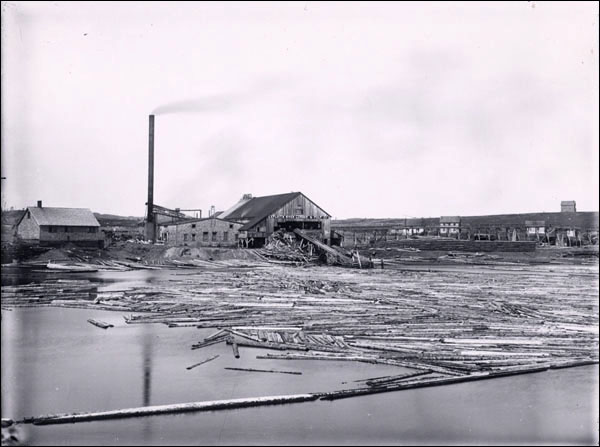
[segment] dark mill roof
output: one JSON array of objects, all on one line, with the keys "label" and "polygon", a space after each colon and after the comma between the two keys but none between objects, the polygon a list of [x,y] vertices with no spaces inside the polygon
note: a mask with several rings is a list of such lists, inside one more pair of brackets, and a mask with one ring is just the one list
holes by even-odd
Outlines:
[{"label": "dark mill roof", "polygon": [[287,203],[302,194],[299,192],[289,193],[252,198],[235,210],[230,214],[226,216],[227,220],[249,220],[249,222],[240,229],[244,231],[250,228],[260,221],[276,211]]}]

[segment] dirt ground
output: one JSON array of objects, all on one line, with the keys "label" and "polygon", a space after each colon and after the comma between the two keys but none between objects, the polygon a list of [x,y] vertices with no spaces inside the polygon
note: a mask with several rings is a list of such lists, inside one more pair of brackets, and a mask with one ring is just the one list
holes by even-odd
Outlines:
[{"label": "dirt ground", "polygon": [[[580,248],[554,247],[538,247],[535,252],[492,252],[484,253],[437,251],[423,251],[394,247],[361,249],[359,253],[366,258],[372,258],[376,267],[380,267],[382,259],[385,266],[417,265],[421,264],[454,265],[458,264],[487,265],[526,264],[530,265],[545,264],[559,264],[590,265],[597,264],[599,255],[598,246],[589,246]],[[264,252],[260,250],[204,247],[200,248],[184,247],[172,247],[132,242],[119,242],[103,249],[80,248],[71,244],[60,248],[53,248],[41,253],[35,253],[24,261],[36,264],[50,262],[83,262],[94,263],[106,261],[131,261],[155,265],[168,264],[174,261],[187,261],[191,260],[208,261],[226,261],[231,260],[264,261]]]},{"label": "dirt ground", "polygon": [[599,256],[598,246],[587,246],[582,248],[562,247],[539,247],[533,252],[489,252],[485,253],[434,251],[421,251],[393,248],[365,249],[360,252],[377,259],[383,259],[392,262],[396,261],[406,263],[429,263],[454,264],[458,263],[477,264],[511,263],[522,264],[597,264]]}]

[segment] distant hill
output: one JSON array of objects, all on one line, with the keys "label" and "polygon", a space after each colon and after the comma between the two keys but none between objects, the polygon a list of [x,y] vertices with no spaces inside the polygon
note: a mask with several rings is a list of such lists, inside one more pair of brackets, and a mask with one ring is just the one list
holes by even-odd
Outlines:
[{"label": "distant hill", "polygon": [[[143,217],[127,216],[121,216],[109,214],[95,213],[94,214],[101,226],[136,226],[143,221]],[[24,212],[24,210],[4,210],[2,213],[2,226],[12,226],[17,224]]]},{"label": "distant hill", "polygon": [[[541,213],[505,214],[497,215],[471,216],[461,216],[461,226],[475,228],[479,226],[483,227],[494,226],[524,226],[526,221],[544,221],[547,226],[556,227],[569,227],[598,230],[599,224],[599,212],[543,212]],[[407,226],[434,227],[439,226],[439,217],[428,217],[426,218],[356,218],[336,220],[332,220],[332,228],[379,228],[383,229]]]},{"label": "distant hill", "polygon": [[95,213],[94,214],[96,218],[102,227],[117,226],[131,227],[135,227],[139,225],[143,221],[144,217],[126,216],[121,216],[109,214]]},{"label": "distant hill", "polygon": [[2,225],[5,226],[3,225],[11,226],[16,224],[20,219],[24,212],[24,210],[3,210],[2,213]]}]

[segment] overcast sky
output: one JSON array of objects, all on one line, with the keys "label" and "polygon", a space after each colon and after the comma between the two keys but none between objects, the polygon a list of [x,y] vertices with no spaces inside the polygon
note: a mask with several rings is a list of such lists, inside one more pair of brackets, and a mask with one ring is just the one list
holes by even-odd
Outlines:
[{"label": "overcast sky", "polygon": [[301,191],[335,217],[389,217],[490,214],[560,210],[560,200],[576,200],[578,210],[598,210],[598,2],[481,4],[333,3],[249,4],[215,3],[140,3],[2,2],[2,177],[3,200],[7,206],[24,207],[41,198],[47,206],[87,207],[99,212],[143,216],[147,187],[148,114],[156,112],[155,203],[173,208],[227,209],[245,193],[261,195]]}]

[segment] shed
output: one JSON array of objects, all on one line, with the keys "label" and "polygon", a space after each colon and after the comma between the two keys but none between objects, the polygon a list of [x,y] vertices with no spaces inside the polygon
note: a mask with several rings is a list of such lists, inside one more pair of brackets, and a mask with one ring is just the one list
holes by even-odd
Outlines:
[{"label": "shed", "polygon": [[84,246],[104,247],[104,235],[100,230],[100,225],[91,210],[84,208],[41,207],[43,202],[39,201],[37,207],[28,207],[16,225],[16,233],[18,238],[28,243],[38,243],[43,246],[59,246],[68,243]]},{"label": "shed", "polygon": [[235,221],[222,219],[218,217],[208,217],[210,218],[188,219],[167,224],[160,227],[160,235],[165,244],[172,246],[211,247],[232,247],[238,245],[239,235],[239,231],[243,224]]}]

